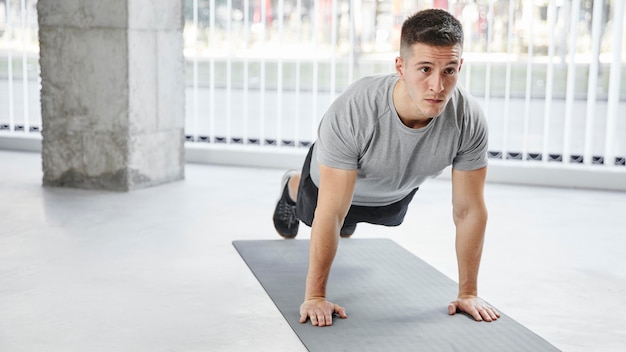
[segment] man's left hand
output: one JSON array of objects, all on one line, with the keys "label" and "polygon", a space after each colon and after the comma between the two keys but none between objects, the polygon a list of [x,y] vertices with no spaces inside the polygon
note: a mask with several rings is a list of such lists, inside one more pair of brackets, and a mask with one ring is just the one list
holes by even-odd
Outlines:
[{"label": "man's left hand", "polygon": [[449,315],[454,315],[457,311],[464,312],[472,316],[477,321],[485,321],[489,322],[497,320],[500,316],[500,313],[480,298],[476,296],[462,296],[448,305]]}]

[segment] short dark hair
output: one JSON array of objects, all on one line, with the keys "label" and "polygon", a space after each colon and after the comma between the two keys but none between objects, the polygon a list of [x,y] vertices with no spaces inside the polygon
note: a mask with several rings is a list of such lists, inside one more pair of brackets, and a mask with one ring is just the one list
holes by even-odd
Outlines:
[{"label": "short dark hair", "polygon": [[402,26],[401,35],[400,55],[403,57],[410,55],[412,46],[417,43],[422,43],[434,46],[451,46],[457,44],[463,45],[463,31],[461,23],[452,15],[445,10],[437,9],[429,9],[418,12],[406,19]]}]

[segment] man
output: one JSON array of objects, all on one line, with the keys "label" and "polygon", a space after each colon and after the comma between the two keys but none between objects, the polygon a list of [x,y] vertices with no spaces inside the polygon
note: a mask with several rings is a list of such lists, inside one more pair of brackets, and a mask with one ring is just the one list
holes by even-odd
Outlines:
[{"label": "man", "polygon": [[456,85],[463,61],[462,56],[463,33],[460,23],[446,11],[433,9],[419,12],[406,20],[402,27],[400,55],[395,62],[396,73],[364,78],[351,85],[331,106],[320,123],[317,142],[310,148],[301,173],[289,172],[283,177],[282,192],[274,213],[275,228],[283,237],[292,238],[297,235],[299,220],[311,227],[310,254],[305,297],[300,309],[300,322],[305,323],[309,318],[315,326],[332,326],[332,315],[347,318],[345,308],[326,300],[326,285],[340,237],[350,237],[359,221],[395,227],[402,222],[410,202],[421,183],[440,174],[448,165],[452,165],[453,218],[456,228],[456,247],[459,275],[459,290],[457,299],[450,303],[448,310],[451,315],[458,311],[466,312],[478,321],[494,321],[500,314],[477,296],[477,281],[487,217],[483,194],[486,173],[487,129],[482,110],[468,93]]}]

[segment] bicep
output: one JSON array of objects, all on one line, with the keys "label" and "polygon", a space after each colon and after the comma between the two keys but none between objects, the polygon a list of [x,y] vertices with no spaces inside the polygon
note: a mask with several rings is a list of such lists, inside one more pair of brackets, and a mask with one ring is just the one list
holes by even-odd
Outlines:
[{"label": "bicep", "polygon": [[320,164],[319,166],[320,174],[318,200],[316,212],[316,218],[319,215],[333,215],[338,216],[343,220],[351,204],[357,172],[356,170],[346,170],[330,167]]},{"label": "bicep", "polygon": [[485,210],[484,197],[484,186],[486,177],[487,167],[484,167],[479,169],[467,171],[452,169],[452,200],[455,217],[464,215],[469,211],[473,209]]}]

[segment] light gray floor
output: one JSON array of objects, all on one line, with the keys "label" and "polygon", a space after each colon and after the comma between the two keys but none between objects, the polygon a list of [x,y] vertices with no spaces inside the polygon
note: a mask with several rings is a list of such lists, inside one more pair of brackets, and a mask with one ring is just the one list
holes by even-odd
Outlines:
[{"label": "light gray floor", "polygon": [[[127,193],[42,188],[39,154],[0,152],[0,337],[0,351],[305,351],[298,339],[232,247],[232,239],[277,239],[270,219],[282,170],[187,165],[185,181]],[[564,351],[623,351],[626,343],[626,232],[624,217],[626,193],[616,193],[489,184],[487,190],[490,218],[480,278],[481,296]],[[418,192],[402,227],[392,228],[359,225],[355,236],[391,238],[450,277],[456,278],[456,263],[453,247],[449,180],[431,180]],[[302,227],[300,238],[308,238],[309,230]],[[336,302],[345,305],[349,311],[351,302]]]}]

